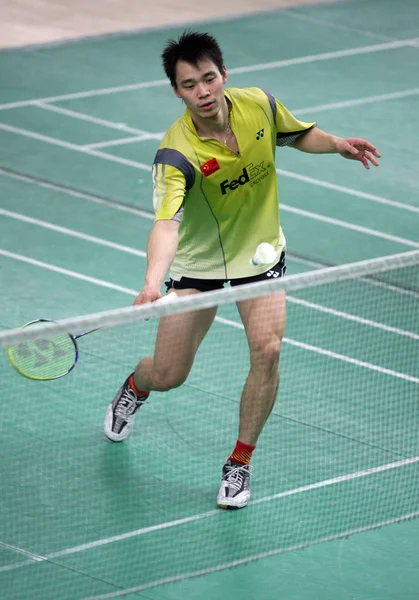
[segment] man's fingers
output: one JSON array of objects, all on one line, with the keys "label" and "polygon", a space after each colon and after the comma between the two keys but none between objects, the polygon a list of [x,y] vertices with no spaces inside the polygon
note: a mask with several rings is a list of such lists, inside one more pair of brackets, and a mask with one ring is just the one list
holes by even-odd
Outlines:
[{"label": "man's fingers", "polygon": [[345,152],[349,152],[349,153],[354,155],[358,154],[359,150],[350,143],[348,142],[347,141],[343,150]]},{"label": "man's fingers", "polygon": [[133,304],[136,305],[140,305],[144,304],[149,303],[152,301],[150,296],[149,295],[145,295],[142,291],[135,299]]},{"label": "man's fingers", "polygon": [[360,150],[364,150],[369,152],[375,156],[379,158],[381,157],[380,153],[377,150],[373,145],[368,142],[364,142],[363,144],[356,145]]},{"label": "man's fingers", "polygon": [[370,169],[370,163],[378,168],[379,164],[375,157],[380,158],[381,156],[375,147],[369,141],[358,138],[350,138],[345,140],[340,151],[345,158],[349,158],[360,161],[366,169]]},{"label": "man's fingers", "polygon": [[144,297],[141,295],[139,295],[134,301],[134,306],[137,305],[141,305],[145,303]]},{"label": "man's fingers", "polygon": [[370,169],[370,166],[368,161],[365,155],[360,158],[360,159],[365,168],[368,170]]},{"label": "man's fingers", "polygon": [[367,140],[366,140],[359,138],[349,138],[347,141],[359,150],[365,150],[369,151],[377,157],[380,158],[381,156],[374,145]]},{"label": "man's fingers", "polygon": [[376,161],[372,153],[367,151],[366,153],[365,151],[365,157],[375,166],[379,166],[379,164],[377,160]]}]

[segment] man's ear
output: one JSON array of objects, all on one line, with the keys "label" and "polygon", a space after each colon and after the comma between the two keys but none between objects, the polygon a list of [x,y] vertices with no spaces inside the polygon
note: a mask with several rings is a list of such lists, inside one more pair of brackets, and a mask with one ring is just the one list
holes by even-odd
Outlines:
[{"label": "man's ear", "polygon": [[227,71],[225,65],[223,65],[222,67],[221,74],[223,79],[223,83],[224,85],[227,81]]},{"label": "man's ear", "polygon": [[178,98],[181,98],[181,95],[180,95],[176,86],[172,86],[172,89],[175,94]]}]

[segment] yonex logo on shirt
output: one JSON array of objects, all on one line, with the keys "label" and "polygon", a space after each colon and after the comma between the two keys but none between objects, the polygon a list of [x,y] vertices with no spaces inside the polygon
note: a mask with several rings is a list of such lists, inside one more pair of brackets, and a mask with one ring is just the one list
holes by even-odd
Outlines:
[{"label": "yonex logo on shirt", "polygon": [[228,190],[233,191],[237,189],[241,186],[246,184],[250,182],[252,186],[257,183],[262,179],[269,175],[269,165],[265,165],[263,160],[260,164],[256,165],[250,163],[243,168],[242,172],[238,178],[231,181],[227,180],[223,181],[220,185],[222,195],[226,195]]},{"label": "yonex logo on shirt", "polygon": [[261,129],[261,130],[257,132],[256,137],[256,139],[257,141],[264,137],[264,129]]}]

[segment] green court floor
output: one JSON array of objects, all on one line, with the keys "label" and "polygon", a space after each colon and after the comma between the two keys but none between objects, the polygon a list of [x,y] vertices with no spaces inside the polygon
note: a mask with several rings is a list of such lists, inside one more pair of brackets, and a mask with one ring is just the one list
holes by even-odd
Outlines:
[{"label": "green court floor", "polygon": [[[123,597],[159,600],[238,598],[245,600],[411,600],[419,597],[418,524],[419,461],[418,410],[419,359],[418,274],[402,270],[392,278],[301,290],[290,296],[279,398],[255,452],[251,504],[242,512],[219,511],[214,504],[222,465],[236,438],[239,398],[248,367],[247,345],[235,305],[222,306],[199,354],[189,379],[180,389],[154,396],[141,413],[136,432],[125,444],[112,445],[103,438],[103,417],[107,404],[140,356],[152,351],[156,325],[152,320],[139,331],[126,328],[99,332],[80,341],[81,362],[70,376],[49,383],[25,380],[12,370],[3,351],[0,366],[2,389],[1,453],[0,596],[6,600],[81,600]],[[150,168],[162,133],[184,110],[164,79],[159,56],[166,39],[181,32],[178,27],[0,53],[0,107],[0,282],[2,293],[1,329],[15,328],[36,317],[58,319],[128,306],[143,283],[147,237],[152,221]],[[338,135],[370,138],[382,154],[381,168],[366,172],[355,162],[279,149],[277,157],[282,222],[287,238],[289,275],[419,249],[419,204],[417,122],[419,67],[419,3],[408,0],[399,5],[391,0],[355,0],[253,15],[198,27],[214,34],[223,46],[231,87],[259,86],[272,92],[296,115]]]}]

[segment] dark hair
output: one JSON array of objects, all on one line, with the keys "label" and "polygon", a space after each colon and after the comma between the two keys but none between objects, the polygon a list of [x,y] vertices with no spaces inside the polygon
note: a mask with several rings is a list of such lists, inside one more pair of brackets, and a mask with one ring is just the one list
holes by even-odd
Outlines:
[{"label": "dark hair", "polygon": [[218,43],[214,37],[207,33],[185,31],[177,40],[169,39],[161,56],[163,63],[163,68],[173,87],[176,87],[176,66],[178,61],[182,60],[195,66],[200,60],[207,59],[211,60],[217,67],[221,74],[223,65],[223,58],[221,50]]}]

